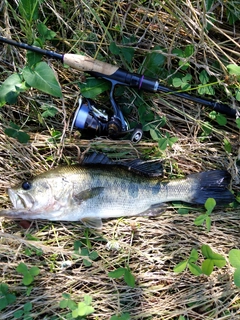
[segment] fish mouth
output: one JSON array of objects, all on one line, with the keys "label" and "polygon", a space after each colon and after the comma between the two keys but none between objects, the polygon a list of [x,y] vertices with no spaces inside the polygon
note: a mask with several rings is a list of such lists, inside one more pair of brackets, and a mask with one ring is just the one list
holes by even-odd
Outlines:
[{"label": "fish mouth", "polygon": [[28,194],[20,194],[14,190],[10,188],[8,190],[8,194],[14,208],[17,209],[30,209],[33,207],[34,201],[32,197]]}]

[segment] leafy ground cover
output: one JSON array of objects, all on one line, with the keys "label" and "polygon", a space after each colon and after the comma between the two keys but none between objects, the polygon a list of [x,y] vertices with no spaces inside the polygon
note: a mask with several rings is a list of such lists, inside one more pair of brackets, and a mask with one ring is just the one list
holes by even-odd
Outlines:
[{"label": "leafy ground cover", "polygon": [[[105,221],[102,231],[89,230],[77,223],[40,222],[22,223],[1,219],[0,272],[0,319],[172,319],[176,320],[223,319],[240,319],[239,269],[239,210],[238,201],[226,209],[216,208],[212,198],[201,208],[171,204],[157,217],[136,217]],[[143,124],[144,134],[138,145],[126,140],[113,141],[102,137],[90,139],[76,131],[70,132],[71,119],[77,106],[80,92],[87,97],[94,98],[101,107],[109,109],[109,84],[62,65],[59,61],[29,53],[24,50],[0,44],[1,51],[0,74],[0,205],[5,208],[10,205],[5,188],[59,164],[77,162],[84,152],[91,150],[104,152],[113,159],[154,158],[164,159],[165,178],[178,178],[190,173],[213,169],[228,169],[233,178],[231,185],[237,200],[239,200],[239,118],[229,118],[201,105],[165,93],[153,94],[122,87],[116,89],[116,98],[131,127],[139,121]],[[143,73],[161,80],[162,84],[181,91],[224,102],[236,109],[240,99],[239,68],[240,7],[237,1],[133,1],[42,1],[22,0],[18,2],[6,1],[0,5],[0,35],[62,53],[68,52],[85,54],[122,67],[132,72]]]}]

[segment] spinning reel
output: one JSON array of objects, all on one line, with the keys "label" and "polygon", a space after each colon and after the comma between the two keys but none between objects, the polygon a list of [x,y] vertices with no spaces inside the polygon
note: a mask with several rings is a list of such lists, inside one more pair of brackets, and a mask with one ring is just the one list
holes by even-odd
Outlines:
[{"label": "spinning reel", "polygon": [[103,110],[98,109],[92,100],[84,98],[80,95],[79,101],[79,105],[76,111],[72,123],[71,132],[74,126],[79,129],[83,132],[87,132],[89,136],[90,133],[95,134],[99,136],[107,136],[113,139],[118,139],[130,134],[131,136],[130,138],[132,142],[138,142],[141,140],[143,133],[141,123],[133,129],[129,129],[127,122],[125,121],[121,111],[113,99],[114,103],[112,103],[114,111],[114,115],[110,116]]}]

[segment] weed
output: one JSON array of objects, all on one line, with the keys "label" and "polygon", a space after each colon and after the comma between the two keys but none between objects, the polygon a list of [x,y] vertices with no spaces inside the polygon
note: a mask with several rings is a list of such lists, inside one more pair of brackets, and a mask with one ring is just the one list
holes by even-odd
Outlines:
[{"label": "weed", "polygon": [[183,71],[187,70],[190,65],[191,64],[187,61],[189,57],[191,57],[194,53],[194,45],[187,45],[183,50],[178,48],[172,50],[172,53],[176,55],[179,59],[179,60],[178,64],[182,71],[183,69]]},{"label": "weed", "polygon": [[34,281],[34,277],[38,275],[40,273],[40,269],[38,267],[34,266],[29,269],[28,268],[25,263],[21,263],[17,266],[16,270],[23,275],[22,283],[27,286],[28,286]]},{"label": "weed", "polygon": [[14,312],[14,318],[16,319],[20,319],[20,318],[24,320],[31,320],[33,319],[30,314],[30,312],[32,309],[32,303],[28,302],[24,304],[23,309],[18,310]]},{"label": "weed", "polygon": [[214,266],[221,268],[225,266],[226,262],[225,258],[221,255],[212,251],[212,249],[207,245],[202,245],[201,250],[203,255],[206,259],[203,261],[202,266],[202,271],[204,274],[209,276],[213,271]]},{"label": "weed", "polygon": [[121,278],[123,275],[125,281],[127,285],[133,288],[135,287],[135,279],[131,272],[129,268],[126,268],[120,267],[115,270],[108,273],[108,275],[110,278],[117,279]]},{"label": "weed", "polygon": [[194,224],[198,226],[203,224],[205,221],[207,230],[209,232],[211,228],[211,218],[210,216],[213,210],[216,205],[216,203],[215,199],[211,198],[208,198],[205,203],[206,212],[205,213],[200,215],[194,220]]},{"label": "weed", "polygon": [[85,317],[93,313],[94,312],[94,308],[91,306],[92,302],[92,297],[88,295],[85,295],[84,297],[84,301],[78,303],[77,308],[73,310],[72,309],[72,314],[73,318],[78,318],[79,316],[81,317]]},{"label": "weed", "polygon": [[130,320],[131,318],[129,313],[124,313],[118,316],[116,315],[111,316],[110,320]]},{"label": "weed", "polygon": [[81,319],[85,319],[85,317],[93,313],[94,312],[94,308],[91,306],[92,302],[92,297],[88,295],[84,295],[84,301],[78,303],[78,304],[74,302],[71,298],[70,294],[66,293],[63,293],[62,295],[64,299],[61,300],[59,305],[61,309],[62,308],[67,308],[71,310],[71,314],[73,319],[80,317]]},{"label": "weed", "polygon": [[237,287],[240,287],[240,250],[238,249],[231,249],[229,253],[229,259],[230,263],[236,270],[234,272],[234,277],[233,275],[234,282]]},{"label": "weed", "polygon": [[192,249],[191,253],[190,254],[189,258],[183,261],[182,261],[175,266],[173,270],[177,273],[183,272],[185,269],[189,268],[190,272],[194,275],[200,275],[202,272],[201,268],[195,263],[198,259],[198,253],[196,249]]},{"label": "weed", "polygon": [[91,247],[89,243],[87,248],[81,241],[77,240],[74,243],[74,256],[75,258],[79,256],[86,257],[89,259],[85,259],[83,258],[83,263],[86,267],[90,267],[92,264],[91,260],[92,261],[96,260],[98,258],[98,254],[97,251],[90,251],[90,249]]},{"label": "weed", "polygon": [[19,126],[12,122],[9,123],[10,127],[5,129],[4,132],[4,133],[10,137],[17,139],[20,143],[26,143],[30,140],[30,136],[25,132],[21,130]]},{"label": "weed", "polygon": [[7,306],[12,304],[16,301],[16,297],[15,294],[9,292],[9,288],[7,284],[3,283],[1,283],[0,286],[0,311],[7,307]]},{"label": "weed", "polygon": [[205,259],[202,263],[201,267],[199,267],[196,263],[199,257],[198,253],[196,249],[192,249],[191,253],[188,259],[184,260],[177,264],[174,268],[174,272],[178,273],[182,272],[188,267],[191,273],[194,275],[198,276],[203,273],[204,274],[209,276],[213,271],[214,266],[221,268],[225,266],[226,262],[225,258],[221,255],[212,251],[212,249],[207,245],[202,245],[201,248],[202,255],[206,258]]}]

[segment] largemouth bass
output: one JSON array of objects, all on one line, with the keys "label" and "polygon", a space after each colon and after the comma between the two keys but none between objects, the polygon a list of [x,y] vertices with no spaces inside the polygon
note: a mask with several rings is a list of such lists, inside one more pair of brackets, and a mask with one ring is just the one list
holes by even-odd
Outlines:
[{"label": "largemouth bass", "polygon": [[113,162],[103,155],[95,153],[85,158],[81,165],[64,166],[55,168],[24,182],[19,186],[7,189],[13,208],[0,211],[0,216],[17,219],[39,219],[69,221],[80,221],[90,228],[102,228],[102,218],[116,218],[122,216],[133,216],[146,213],[153,208],[169,201],[181,201],[194,204],[204,204],[207,198],[214,198],[218,205],[231,203],[235,198],[227,188],[231,178],[227,171],[219,170],[208,171],[189,175],[184,179],[179,179],[167,181],[162,180],[162,164],[158,161],[143,161],[138,159],[130,162]]}]

